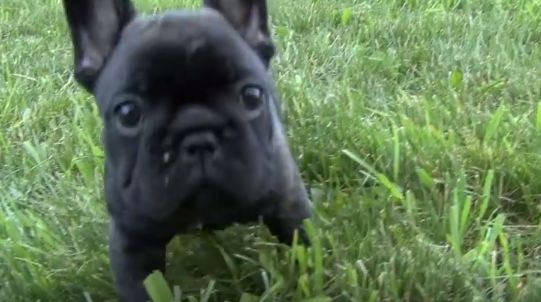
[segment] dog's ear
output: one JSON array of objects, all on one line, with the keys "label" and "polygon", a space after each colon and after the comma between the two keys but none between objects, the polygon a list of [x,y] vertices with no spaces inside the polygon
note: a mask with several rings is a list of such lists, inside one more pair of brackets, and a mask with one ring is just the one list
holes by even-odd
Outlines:
[{"label": "dog's ear", "polygon": [[74,60],[74,75],[76,79],[87,91],[92,92],[96,81],[106,61],[111,54],[117,43],[123,29],[134,17],[136,13],[132,3],[128,0],[63,0],[63,4],[72,40]]},{"label": "dog's ear", "polygon": [[246,41],[258,54],[261,58],[267,67],[275,52],[275,48],[270,35],[268,20],[267,5],[265,0],[204,0],[204,6],[212,8],[218,11],[227,19]]}]

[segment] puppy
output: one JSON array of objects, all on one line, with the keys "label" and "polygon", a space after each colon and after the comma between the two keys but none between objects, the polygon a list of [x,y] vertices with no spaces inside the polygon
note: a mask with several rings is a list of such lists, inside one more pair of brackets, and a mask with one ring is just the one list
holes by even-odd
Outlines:
[{"label": "puppy", "polygon": [[302,225],[304,220],[311,217],[311,205],[297,167],[291,155],[279,113],[279,105],[269,67],[274,51],[268,28],[267,7],[264,0],[206,0],[199,11],[170,11],[158,16],[138,16],[130,0],[62,0],[71,36],[74,55],[74,76],[78,83],[95,97],[104,126],[105,170],[105,197],[110,218],[109,243],[110,261],[118,294],[122,301],[144,301],[149,300],[142,282],[153,270],[165,270],[165,245],[176,234],[196,229],[219,230],[235,223],[247,223],[262,221],[281,242],[290,244],[296,230],[302,243],[308,244]]}]

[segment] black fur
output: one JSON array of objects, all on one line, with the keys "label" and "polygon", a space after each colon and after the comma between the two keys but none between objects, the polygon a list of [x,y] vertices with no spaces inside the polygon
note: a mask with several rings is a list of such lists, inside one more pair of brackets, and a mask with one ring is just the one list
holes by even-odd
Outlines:
[{"label": "black fur", "polygon": [[268,67],[274,51],[268,28],[266,3],[262,0],[207,0],[203,9],[196,11],[171,11],[159,16],[139,17],[128,0],[63,0],[74,49],[75,78],[84,88],[95,96],[104,124],[105,166],[105,197],[111,218],[109,239],[111,264],[120,298],[125,301],[144,301],[148,299],[141,281],[154,269],[165,270],[165,245],[175,234],[199,228],[214,230],[225,228],[234,223],[250,223],[262,218],[269,229],[281,242],[290,243],[297,229],[304,243],[308,243],[302,227],[303,220],[311,216],[309,198],[289,149],[278,111],[277,97]]}]

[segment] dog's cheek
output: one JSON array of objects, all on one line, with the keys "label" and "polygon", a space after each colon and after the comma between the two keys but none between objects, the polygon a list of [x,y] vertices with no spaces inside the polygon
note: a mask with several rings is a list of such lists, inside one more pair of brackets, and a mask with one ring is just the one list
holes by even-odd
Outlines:
[{"label": "dog's cheek", "polygon": [[120,188],[117,184],[117,178],[116,171],[111,165],[107,158],[106,160],[105,167],[105,173],[104,192],[108,210],[111,215],[117,219],[124,211],[126,207],[124,200],[121,196]]},{"label": "dog's cheek", "polygon": [[169,173],[165,173],[161,172],[157,160],[147,153],[141,152],[136,161],[136,165],[132,173],[133,177],[132,187],[126,193],[130,207],[144,217],[148,217],[158,221],[168,219],[182,205],[182,201],[186,200],[189,189],[193,185],[189,179],[182,179],[182,175],[179,171],[173,170]]},{"label": "dog's cheek", "polygon": [[261,198],[268,190],[269,185],[275,173],[271,160],[267,155],[266,145],[260,139],[255,131],[249,131],[245,138],[245,143],[236,150],[236,154],[243,154],[240,156],[241,162],[240,167],[238,171],[233,171],[229,174],[236,176],[229,182],[234,185],[234,189],[241,195],[245,196],[247,202],[253,202]]},{"label": "dog's cheek", "polygon": [[276,127],[275,123],[278,122],[279,124],[279,120],[274,121],[270,110],[265,110],[260,118],[252,122],[251,127],[257,139],[261,154],[265,157],[269,158],[273,156],[273,137],[276,131]]},{"label": "dog's cheek", "polygon": [[116,207],[121,207],[121,210],[131,212],[136,209],[134,206],[137,202],[139,188],[137,184],[138,180],[135,172],[138,164],[139,148],[139,141],[137,137],[129,138],[118,135],[110,124],[106,124],[105,135],[105,148],[107,160],[108,178],[107,184],[111,202]]},{"label": "dog's cheek", "polygon": [[133,171],[135,167],[138,153],[138,141],[134,139],[128,139],[120,137],[113,132],[113,130],[108,130],[105,141],[105,145],[107,160],[111,171],[115,176],[116,182],[120,189],[122,189],[130,187],[133,181]]}]

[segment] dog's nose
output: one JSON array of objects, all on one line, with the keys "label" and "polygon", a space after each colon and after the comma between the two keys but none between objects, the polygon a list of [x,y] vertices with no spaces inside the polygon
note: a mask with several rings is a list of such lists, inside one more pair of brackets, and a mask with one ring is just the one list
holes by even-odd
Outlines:
[{"label": "dog's nose", "polygon": [[181,152],[183,160],[188,162],[195,161],[212,159],[216,154],[219,148],[218,140],[216,136],[213,132],[209,131],[203,131],[187,135],[181,142]]}]

